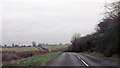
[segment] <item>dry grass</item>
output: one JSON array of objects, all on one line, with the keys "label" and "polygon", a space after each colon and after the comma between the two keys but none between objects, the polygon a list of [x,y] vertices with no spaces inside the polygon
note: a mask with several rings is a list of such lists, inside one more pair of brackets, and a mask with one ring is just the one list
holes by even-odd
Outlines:
[{"label": "dry grass", "polygon": [[20,47],[22,48],[18,47],[16,48],[2,48],[2,51],[13,51],[17,52],[28,51],[34,51],[39,50],[37,48],[33,47]]},{"label": "dry grass", "polygon": [[42,47],[52,50],[56,50],[59,49],[66,48],[71,45],[46,45]]},{"label": "dry grass", "polygon": [[83,54],[87,54],[99,57],[105,59],[109,60],[120,63],[120,58],[116,55],[111,56],[113,57],[106,57],[102,54],[97,52],[91,52],[93,53],[87,52],[83,52]]},{"label": "dry grass", "polygon": [[26,58],[34,56],[44,54],[49,52],[47,51],[25,51],[23,52],[19,52],[8,54],[2,54],[2,59],[3,65],[7,64],[11,61],[18,60],[19,59]]}]

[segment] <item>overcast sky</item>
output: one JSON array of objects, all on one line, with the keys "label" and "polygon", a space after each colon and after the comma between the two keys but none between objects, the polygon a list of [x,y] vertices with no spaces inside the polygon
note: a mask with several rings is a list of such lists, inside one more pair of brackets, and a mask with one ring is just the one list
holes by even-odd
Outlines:
[{"label": "overcast sky", "polygon": [[[2,43],[4,44],[11,45],[11,43],[22,44],[31,44],[32,41],[36,41],[38,43],[69,43],[73,34],[78,33],[79,33],[83,36],[90,33],[94,32],[96,30],[94,30],[97,23],[99,23],[100,19],[101,19],[100,15],[103,13],[104,5],[105,1],[103,0],[3,0],[2,3],[2,18],[1,16],[2,22]],[[106,2],[111,2],[111,0],[107,0]],[[0,25],[1,27],[1,22]]]}]

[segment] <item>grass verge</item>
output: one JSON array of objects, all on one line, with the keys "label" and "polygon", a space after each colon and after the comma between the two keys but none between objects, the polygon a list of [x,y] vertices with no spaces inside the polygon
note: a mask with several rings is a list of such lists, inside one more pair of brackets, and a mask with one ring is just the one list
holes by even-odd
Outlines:
[{"label": "grass verge", "polygon": [[38,56],[35,56],[30,58],[19,60],[18,60],[15,62],[11,64],[10,64],[6,66],[43,66],[47,63],[52,59],[58,55],[62,53],[60,52],[51,52],[53,53],[49,53]]},{"label": "grass verge", "polygon": [[105,57],[103,54],[95,52],[84,52],[82,53],[87,54],[99,57],[105,59],[110,60],[115,62],[120,63],[120,58],[119,57],[115,55],[111,57]]}]

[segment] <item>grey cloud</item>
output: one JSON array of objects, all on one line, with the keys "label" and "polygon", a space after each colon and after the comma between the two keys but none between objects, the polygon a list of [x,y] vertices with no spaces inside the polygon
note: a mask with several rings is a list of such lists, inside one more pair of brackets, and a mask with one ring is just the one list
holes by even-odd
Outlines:
[{"label": "grey cloud", "polygon": [[104,1],[98,0],[100,2],[98,2],[95,0],[94,0],[91,2],[88,0],[82,1],[84,0],[4,0],[3,3],[3,9],[2,7],[3,13],[2,21],[3,25],[3,40],[3,44],[7,44],[9,45],[14,42],[15,43],[26,44],[30,44],[33,40],[38,42],[51,43],[69,43],[71,38],[74,33],[79,32],[82,36],[90,33],[94,31],[95,26],[98,22],[99,19],[100,21],[99,15],[102,11],[101,5],[102,6],[104,5]]}]

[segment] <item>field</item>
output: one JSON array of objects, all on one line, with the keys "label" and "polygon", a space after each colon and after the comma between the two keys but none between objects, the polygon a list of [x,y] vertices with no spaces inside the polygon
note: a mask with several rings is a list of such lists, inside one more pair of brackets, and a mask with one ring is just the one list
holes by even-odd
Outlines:
[{"label": "field", "polygon": [[[17,52],[28,51],[34,51],[39,50],[37,48],[33,47],[23,47],[19,48],[21,47],[17,47],[15,48],[2,48],[2,51],[13,51]],[[53,50],[64,48],[68,47],[70,45],[44,45],[43,47],[48,49]]]},{"label": "field", "polygon": [[[52,50],[54,50],[50,52],[46,50],[47,51],[39,51],[37,48],[33,47],[23,47],[9,48],[2,48],[3,53],[2,54],[2,58],[3,56],[2,61],[3,63],[4,61],[3,65],[4,65],[11,63],[7,61],[17,61],[13,64],[11,65],[19,65],[26,66],[27,64],[27,66],[31,65],[35,66],[33,65],[45,65],[45,63],[46,63],[52,59],[52,58],[61,53],[64,49],[68,47],[70,45],[46,45],[42,47]],[[31,58],[32,57],[34,58]]]},{"label": "field", "polygon": [[6,65],[9,66],[43,66],[48,62],[53,59],[53,58],[61,53],[62,52],[51,52],[53,53],[49,53],[38,56],[36,56],[29,58],[15,61],[14,63]]},{"label": "field", "polygon": [[52,50],[54,50],[62,48],[66,48],[71,45],[46,45],[42,47]]},{"label": "field", "polygon": [[37,48],[33,47],[23,47],[19,48],[20,47],[16,48],[2,48],[2,51],[13,51],[17,52],[28,51],[34,51],[39,50]]}]

